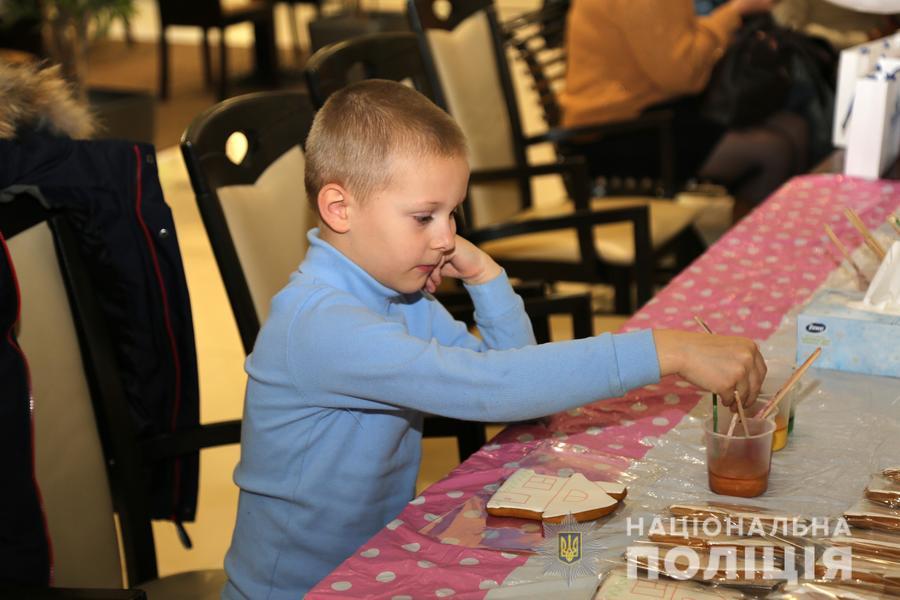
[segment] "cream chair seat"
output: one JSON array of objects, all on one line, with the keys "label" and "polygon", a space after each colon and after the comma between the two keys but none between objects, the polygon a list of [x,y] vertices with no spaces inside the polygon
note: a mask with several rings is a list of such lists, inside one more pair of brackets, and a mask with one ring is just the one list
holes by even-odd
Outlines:
[{"label": "cream chair seat", "polygon": [[[513,236],[483,243],[481,247],[491,255],[502,260],[546,260],[571,263],[581,263],[580,250],[576,232],[573,228],[553,231]],[[591,201],[591,208],[595,210],[640,206],[649,206],[651,244],[654,250],[660,249],[669,243],[696,219],[698,212],[697,208],[678,205],[666,200],[618,197],[613,199],[596,199]],[[635,264],[635,238],[634,227],[629,221],[612,224],[595,226],[594,231],[594,241],[598,255],[605,261],[615,265],[626,266]],[[517,214],[512,220],[522,221],[560,216],[573,212],[574,207],[572,201],[565,201],[555,206],[528,209]]]}]

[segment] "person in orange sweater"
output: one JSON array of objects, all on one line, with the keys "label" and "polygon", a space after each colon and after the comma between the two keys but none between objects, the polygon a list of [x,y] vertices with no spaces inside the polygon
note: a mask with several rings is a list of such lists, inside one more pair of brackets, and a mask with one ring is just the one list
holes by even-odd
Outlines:
[{"label": "person in orange sweater", "polygon": [[[698,97],[708,82],[716,62],[723,56],[744,15],[771,10],[775,0],[730,0],[705,17],[697,17],[692,0],[573,0],[566,27],[567,69],[565,91],[560,95],[564,126],[573,127],[629,120],[650,109],[665,108],[675,113],[676,177],[681,180],[697,178],[726,185],[737,199],[741,214],[770,194],[784,179],[806,168],[806,125],[801,116],[781,111],[759,126],[740,130],[727,130],[701,116]],[[657,145],[655,132],[627,135],[612,151],[607,141],[581,147],[597,170],[614,162],[645,160]]]}]

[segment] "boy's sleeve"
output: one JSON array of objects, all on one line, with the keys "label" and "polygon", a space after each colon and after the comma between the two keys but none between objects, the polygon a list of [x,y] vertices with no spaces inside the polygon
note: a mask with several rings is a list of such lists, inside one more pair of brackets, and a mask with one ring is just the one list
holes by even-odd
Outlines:
[{"label": "boy's sleeve", "polygon": [[621,396],[626,390],[659,380],[659,367],[651,330],[621,335],[608,334],[588,339],[508,349],[481,351],[442,344],[436,338],[427,341],[408,334],[403,324],[385,320],[363,307],[341,303],[323,295],[297,314],[288,331],[287,361],[300,394],[309,393],[328,400],[330,408],[383,409],[402,407],[456,418],[484,421],[508,421],[535,418],[608,397]]},{"label": "boy's sleeve", "polygon": [[496,350],[518,348],[536,343],[530,321],[525,310],[522,299],[514,291],[504,271],[499,276],[488,282],[474,286],[465,285],[475,307],[475,320],[482,338],[480,339],[470,333],[464,324],[454,319],[439,302],[432,301],[433,336],[443,345],[467,348],[477,351]]}]

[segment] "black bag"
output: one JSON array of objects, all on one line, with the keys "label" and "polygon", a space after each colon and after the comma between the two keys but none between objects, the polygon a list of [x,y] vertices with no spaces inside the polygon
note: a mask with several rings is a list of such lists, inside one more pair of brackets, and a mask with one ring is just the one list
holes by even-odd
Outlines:
[{"label": "black bag", "polygon": [[747,19],[729,48],[714,69],[703,99],[701,112],[704,117],[726,128],[741,128],[759,123],[785,106],[792,85],[791,70],[791,51],[786,39],[791,33],[777,26],[770,14],[761,14]]}]

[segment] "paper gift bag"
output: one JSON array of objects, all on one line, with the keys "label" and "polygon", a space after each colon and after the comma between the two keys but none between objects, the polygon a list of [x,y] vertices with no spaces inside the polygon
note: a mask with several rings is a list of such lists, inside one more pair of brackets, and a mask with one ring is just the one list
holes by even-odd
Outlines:
[{"label": "paper gift bag", "polygon": [[900,56],[900,33],[843,50],[840,55],[833,127],[833,144],[838,147],[845,147],[847,134],[851,122],[855,104],[854,99],[858,80],[873,72],[880,57],[895,57]]},{"label": "paper gift bag", "polygon": [[900,12],[900,0],[827,0],[832,4],[855,11],[862,12],[880,14],[890,14]]},{"label": "paper gift bag", "polygon": [[877,179],[896,159],[900,150],[900,98],[898,98],[898,82],[894,76],[870,76],[857,82],[852,121],[848,131],[844,171],[846,175]]}]

